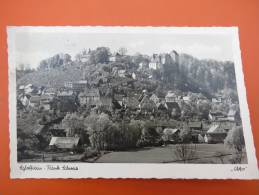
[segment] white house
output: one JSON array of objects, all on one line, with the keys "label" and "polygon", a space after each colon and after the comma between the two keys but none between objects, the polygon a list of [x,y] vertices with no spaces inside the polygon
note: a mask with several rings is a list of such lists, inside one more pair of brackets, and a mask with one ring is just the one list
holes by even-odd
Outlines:
[{"label": "white house", "polygon": [[177,95],[171,91],[168,91],[167,95],[165,97],[165,101],[168,102],[176,102],[177,100]]},{"label": "white house", "polygon": [[157,54],[153,54],[150,61],[149,66],[150,69],[152,69],[156,70],[161,68],[161,64],[162,64],[161,60],[161,56],[160,56]]}]

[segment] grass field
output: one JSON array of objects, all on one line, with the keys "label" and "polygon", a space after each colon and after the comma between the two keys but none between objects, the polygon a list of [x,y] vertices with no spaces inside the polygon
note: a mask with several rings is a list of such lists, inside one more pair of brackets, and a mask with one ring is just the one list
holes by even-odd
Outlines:
[{"label": "grass field", "polygon": [[[117,152],[112,152],[104,155],[99,158],[96,162],[103,163],[184,163],[176,157],[175,152],[175,145],[169,145],[164,147],[150,147],[144,148],[137,150]],[[194,159],[187,162],[190,163],[194,163],[194,164],[198,163],[205,164],[205,163],[210,164],[229,164],[233,153],[234,152],[226,148],[225,148],[223,144],[196,144],[196,154]],[[241,163],[247,163],[246,156]]]},{"label": "grass field", "polygon": [[[111,151],[96,157],[83,161],[81,160],[84,154],[74,154],[67,152],[53,152],[39,153],[35,154],[33,158],[29,159],[23,159],[22,162],[53,162],[57,161],[62,162],[80,162],[111,163],[183,163],[183,161],[177,158],[175,151],[176,145],[166,145],[168,146],[154,147],[148,147],[127,151]],[[193,159],[187,161],[187,163],[200,164],[231,164],[230,160],[233,156],[234,152],[224,147],[224,144],[196,144],[196,153]],[[243,156],[242,163],[247,163],[246,153]]]}]

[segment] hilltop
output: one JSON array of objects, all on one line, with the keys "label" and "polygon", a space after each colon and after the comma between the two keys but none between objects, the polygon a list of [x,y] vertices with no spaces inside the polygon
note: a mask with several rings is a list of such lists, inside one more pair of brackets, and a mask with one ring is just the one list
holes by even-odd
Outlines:
[{"label": "hilltop", "polygon": [[21,85],[32,84],[36,86],[42,86],[58,88],[63,87],[65,82],[83,80],[87,80],[92,83],[97,83],[104,78],[112,82],[119,77],[126,77],[132,79],[132,74],[138,75],[134,82],[141,86],[145,82],[151,84],[155,84],[154,88],[161,89],[176,89],[182,91],[201,93],[208,97],[220,90],[227,89],[234,89],[235,91],[236,86],[234,68],[234,63],[229,61],[204,60],[200,60],[188,54],[177,54],[177,59],[173,59],[172,52],[167,54],[155,54],[152,56],[147,56],[139,54],[131,56],[130,55],[112,54],[110,53],[109,48],[103,47],[88,52],[84,51],[75,56],[76,59],[72,62],[70,54],[59,54],[41,61],[38,69],[34,71],[28,71],[25,73],[17,70],[17,86]]}]

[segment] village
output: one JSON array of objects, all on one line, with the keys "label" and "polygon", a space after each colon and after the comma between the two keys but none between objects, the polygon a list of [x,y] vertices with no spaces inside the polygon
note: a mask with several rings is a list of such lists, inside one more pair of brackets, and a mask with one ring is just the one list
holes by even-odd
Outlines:
[{"label": "village", "polygon": [[[103,62],[93,62],[93,51],[89,50],[82,51],[73,62],[68,55],[58,55],[54,57],[62,62],[62,68],[68,69],[75,64],[82,73],[81,78],[69,80],[70,75],[67,75],[67,80],[57,86],[50,84],[44,86],[31,83],[22,84],[17,86],[17,111],[18,161],[73,161],[96,162],[118,162],[108,155],[123,151],[140,150],[144,148],[152,148],[163,152],[164,148],[168,151],[168,146],[175,147],[179,144],[197,145],[198,148],[215,147],[221,150],[212,152],[214,156],[232,155],[231,151],[224,148],[224,142],[231,129],[242,126],[238,100],[235,96],[225,93],[226,87],[209,95],[200,89],[190,91],[191,83],[183,83],[183,76],[181,76],[181,56],[175,51],[165,54],[154,54],[150,56],[140,56],[143,58],[133,58],[125,54],[126,50],[107,55]],[[42,63],[41,71],[47,72],[53,69],[52,58]],[[168,157],[158,162],[174,161]],[[179,157],[175,162],[186,161]],[[199,152],[196,152],[195,158],[199,157]],[[144,158],[139,162],[145,162]],[[170,155],[174,155],[173,151]]]}]

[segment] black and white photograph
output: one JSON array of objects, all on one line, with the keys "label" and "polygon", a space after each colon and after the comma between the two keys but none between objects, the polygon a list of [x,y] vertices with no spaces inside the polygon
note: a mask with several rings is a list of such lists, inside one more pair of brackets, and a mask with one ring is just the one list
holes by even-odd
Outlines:
[{"label": "black and white photograph", "polygon": [[258,177],[255,154],[243,75],[237,27],[208,27],[204,28],[180,27],[8,27],[9,89],[11,171],[12,177],[52,177],[69,178],[74,177],[173,178],[252,178]]}]

